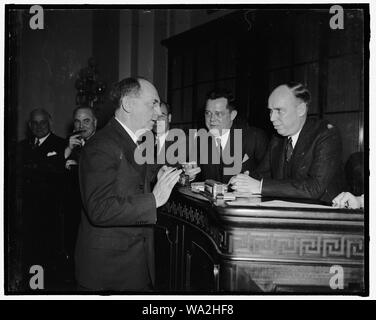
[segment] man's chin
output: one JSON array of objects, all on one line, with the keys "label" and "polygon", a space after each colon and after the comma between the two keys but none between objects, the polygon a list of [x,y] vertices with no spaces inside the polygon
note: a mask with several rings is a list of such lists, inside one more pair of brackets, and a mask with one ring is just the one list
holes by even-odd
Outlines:
[{"label": "man's chin", "polygon": [[221,134],[221,132],[219,128],[217,127],[212,127],[209,131],[212,135],[216,136],[220,136]]},{"label": "man's chin", "polygon": [[284,130],[276,129],[275,129],[279,135],[284,136],[286,136],[286,132]]}]

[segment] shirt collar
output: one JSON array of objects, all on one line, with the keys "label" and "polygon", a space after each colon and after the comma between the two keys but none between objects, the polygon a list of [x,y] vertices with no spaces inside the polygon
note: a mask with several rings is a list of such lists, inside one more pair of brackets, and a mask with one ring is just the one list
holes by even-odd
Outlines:
[{"label": "shirt collar", "polygon": [[220,138],[221,142],[221,148],[224,149],[227,143],[229,137],[230,129],[223,129],[222,131],[222,135],[218,137],[216,137],[216,139]]},{"label": "shirt collar", "polygon": [[52,132],[48,133],[45,137],[41,138],[37,139],[39,138],[35,138],[35,144],[39,139],[39,146],[48,138],[51,133]]},{"label": "shirt collar", "polygon": [[158,139],[159,145],[159,149],[158,151],[162,148],[165,143],[165,141],[169,131],[167,131],[161,135],[156,137]]},{"label": "shirt collar", "polygon": [[138,145],[137,140],[138,142],[138,138],[137,137],[131,129],[130,129],[124,124],[116,117],[115,118],[120,124],[128,134],[134,142],[137,146]]},{"label": "shirt collar", "polygon": [[295,147],[295,146],[299,137],[299,135],[302,129],[300,129],[297,133],[291,136],[288,137],[292,139],[292,145],[294,149]]}]

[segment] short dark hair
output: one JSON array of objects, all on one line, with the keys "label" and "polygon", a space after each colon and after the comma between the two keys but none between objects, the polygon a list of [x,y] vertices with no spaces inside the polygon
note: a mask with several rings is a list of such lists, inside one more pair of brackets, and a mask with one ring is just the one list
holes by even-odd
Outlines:
[{"label": "short dark hair", "polygon": [[110,98],[115,104],[117,108],[120,107],[121,99],[125,96],[134,95],[138,96],[141,89],[141,85],[139,81],[140,78],[129,77],[122,80],[113,85],[112,89],[110,93]]},{"label": "short dark hair", "polygon": [[230,90],[222,88],[215,88],[207,93],[206,97],[206,101],[209,100],[213,100],[221,98],[226,98],[227,100],[227,105],[226,107],[231,111],[236,110],[236,107],[235,100],[234,96]]},{"label": "short dark hair", "polygon": [[171,108],[169,104],[167,102],[161,101],[160,104],[160,106],[165,105],[166,109],[167,109],[167,113],[170,114],[171,114]]},{"label": "short dark hair", "polygon": [[307,106],[308,106],[311,100],[311,94],[307,88],[306,86],[301,83],[297,82],[290,82],[285,84],[291,90],[295,97],[307,104]]},{"label": "short dark hair", "polygon": [[86,106],[79,106],[74,109],[72,115],[73,117],[73,119],[78,111],[79,110],[83,109],[87,110],[91,110],[90,111],[95,119],[97,119],[96,113],[94,109],[90,107]]}]

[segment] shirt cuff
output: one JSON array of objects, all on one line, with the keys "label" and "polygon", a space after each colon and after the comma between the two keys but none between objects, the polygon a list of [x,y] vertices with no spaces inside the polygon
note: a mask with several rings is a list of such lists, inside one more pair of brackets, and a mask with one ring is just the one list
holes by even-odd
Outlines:
[{"label": "shirt cuff", "polygon": [[260,185],[260,189],[259,192],[261,196],[262,193],[263,179],[262,180],[261,178]]}]

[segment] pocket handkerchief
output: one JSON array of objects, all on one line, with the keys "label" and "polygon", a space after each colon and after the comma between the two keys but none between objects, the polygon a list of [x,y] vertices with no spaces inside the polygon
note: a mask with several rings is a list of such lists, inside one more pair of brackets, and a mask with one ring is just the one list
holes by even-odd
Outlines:
[{"label": "pocket handkerchief", "polygon": [[58,154],[54,151],[47,153],[47,157],[49,157],[57,155]]}]

